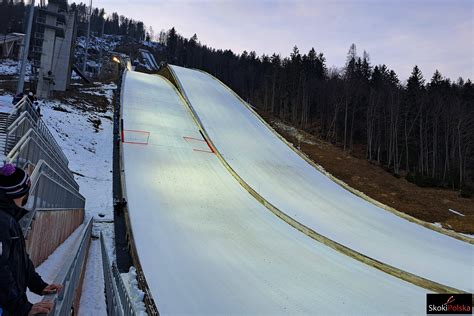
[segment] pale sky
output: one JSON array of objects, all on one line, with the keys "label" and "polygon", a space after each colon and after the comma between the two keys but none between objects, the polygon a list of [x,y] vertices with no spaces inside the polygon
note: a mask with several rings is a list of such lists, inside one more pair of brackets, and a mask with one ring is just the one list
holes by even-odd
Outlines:
[{"label": "pale sky", "polygon": [[109,13],[115,11],[130,18],[141,20],[148,26],[152,26],[157,35],[161,29],[167,30],[174,26],[180,34],[188,38],[196,33],[200,42],[214,48],[229,49],[238,54],[245,50],[256,51],[257,55],[279,53],[284,57],[289,55],[294,45],[297,45],[301,53],[307,53],[311,47],[325,54],[328,66],[343,67],[350,44],[355,42],[360,56],[365,49],[370,55],[372,64],[384,63],[390,68],[395,70],[401,80],[406,80],[415,64],[419,66],[428,81],[437,68],[444,76],[454,79],[460,77],[474,79],[474,0],[324,0],[267,1],[201,0],[94,0],[93,7],[102,7]]}]

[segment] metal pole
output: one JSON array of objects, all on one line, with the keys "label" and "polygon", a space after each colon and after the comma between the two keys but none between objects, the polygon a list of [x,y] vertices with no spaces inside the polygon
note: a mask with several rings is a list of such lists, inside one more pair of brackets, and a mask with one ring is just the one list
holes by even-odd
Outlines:
[{"label": "metal pole", "polygon": [[[102,68],[102,60],[104,45],[102,45],[102,49],[100,49],[99,64],[99,70],[97,75],[100,76]],[[103,42],[104,40],[104,34],[105,24],[106,14],[104,14],[102,18],[103,18],[102,29],[102,31],[101,36]]]},{"label": "metal pole", "polygon": [[16,93],[18,94],[22,92],[23,92],[24,86],[25,75],[26,69],[26,65],[28,56],[30,40],[34,13],[35,0],[31,0],[30,9],[28,20],[27,28],[26,30],[26,34],[24,38],[24,42],[22,54],[22,58],[19,79],[17,85]]},{"label": "metal pole", "polygon": [[86,73],[86,69],[88,54],[88,50],[90,39],[90,28],[91,24],[92,6],[92,0],[90,0],[90,4],[89,17],[87,33],[86,45],[84,55],[83,72],[85,76]]}]

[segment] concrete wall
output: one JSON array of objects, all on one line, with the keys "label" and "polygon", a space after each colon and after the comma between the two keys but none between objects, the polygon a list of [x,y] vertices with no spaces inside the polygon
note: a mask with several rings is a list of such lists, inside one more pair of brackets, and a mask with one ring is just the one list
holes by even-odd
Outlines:
[{"label": "concrete wall", "polygon": [[63,38],[58,37],[56,40],[52,69],[54,77],[54,83],[53,90],[58,91],[65,91],[69,86],[71,74],[71,60],[73,52],[73,46],[72,44],[75,40],[75,25],[76,13],[71,11],[67,14],[66,21],[65,37]]},{"label": "concrete wall", "polygon": [[[41,98],[49,98],[50,89],[52,88],[52,80],[46,78],[52,78],[53,64],[53,53],[55,49],[56,39],[56,32],[54,29],[46,27],[44,31],[44,39],[42,47],[41,65],[38,76],[37,92],[37,96]],[[53,15],[46,15],[46,24],[56,26],[57,17]],[[50,3],[48,5],[48,11],[56,13],[58,12],[58,7],[56,4]],[[51,70],[51,75],[47,74]]]}]

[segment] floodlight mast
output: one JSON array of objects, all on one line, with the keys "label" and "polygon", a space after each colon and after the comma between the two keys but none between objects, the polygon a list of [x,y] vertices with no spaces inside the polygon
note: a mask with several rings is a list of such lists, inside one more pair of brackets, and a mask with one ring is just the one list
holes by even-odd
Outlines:
[{"label": "floodlight mast", "polygon": [[31,35],[33,18],[34,14],[35,0],[31,0],[29,13],[27,26],[26,30],[26,34],[24,38],[23,48],[22,53],[22,57],[19,77],[17,85],[16,94],[22,93],[24,89],[25,74],[26,70],[26,65],[29,51],[29,47]]},{"label": "floodlight mast", "polygon": [[84,55],[83,72],[85,75],[86,73],[86,68],[88,55],[88,51],[90,39],[90,28],[91,24],[92,8],[92,0],[90,0],[89,18],[88,21],[87,36],[86,43]]}]

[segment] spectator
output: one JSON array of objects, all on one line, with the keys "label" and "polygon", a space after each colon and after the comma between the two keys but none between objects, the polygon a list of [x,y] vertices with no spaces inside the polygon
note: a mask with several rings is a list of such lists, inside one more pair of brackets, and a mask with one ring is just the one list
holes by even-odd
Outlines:
[{"label": "spectator", "polygon": [[33,92],[30,91],[28,94],[28,99],[32,105],[34,102],[35,100],[36,102],[36,98]]},{"label": "spectator", "polygon": [[30,186],[30,181],[29,177],[25,171],[10,164],[6,164],[0,170],[0,305],[3,310],[2,316],[12,315],[24,316],[50,312],[53,306],[53,302],[43,302],[32,304],[27,300],[26,289],[28,288],[34,293],[41,295],[52,294],[61,290],[63,286],[56,284],[47,285],[37,273],[26,251],[25,240],[18,221],[27,211],[23,207],[27,203]]},{"label": "spectator", "polygon": [[12,104],[15,105],[23,98],[24,94],[21,92],[17,94],[13,97]]},{"label": "spectator", "polygon": [[34,104],[36,107],[36,111],[39,117],[42,117],[41,113],[41,109],[39,104],[36,100],[34,103]]}]

